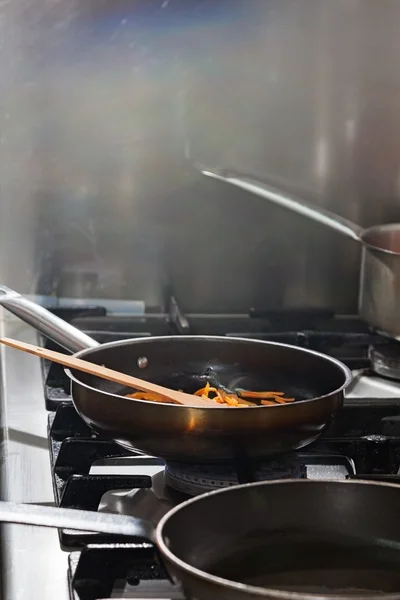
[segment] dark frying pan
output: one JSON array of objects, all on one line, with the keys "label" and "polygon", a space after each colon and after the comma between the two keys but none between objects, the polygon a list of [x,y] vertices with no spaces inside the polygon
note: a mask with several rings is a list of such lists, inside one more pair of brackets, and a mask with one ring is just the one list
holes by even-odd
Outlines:
[{"label": "dark frying pan", "polygon": [[238,486],[203,495],[179,505],[164,516],[154,532],[150,525],[128,516],[0,502],[0,521],[82,530],[143,539],[155,544],[161,559],[175,583],[181,584],[187,597],[199,600],[248,600],[260,598],[273,598],[277,600],[322,600],[330,596],[363,600],[400,600],[400,521],[399,516],[400,486],[381,483],[336,481],[285,480]]},{"label": "dark frying pan", "polygon": [[125,447],[169,460],[202,462],[250,458],[261,458],[277,453],[300,448],[314,441],[328,425],[333,414],[342,405],[344,390],[351,381],[351,373],[342,363],[330,357],[310,350],[276,343],[225,337],[179,336],[144,338],[109,343],[101,345],[44,309],[2,286],[0,290],[0,304],[69,350],[78,352],[80,358],[167,386],[191,393],[203,385],[210,375],[227,388],[238,387],[258,391],[263,389],[281,391],[297,399],[294,403],[284,405],[238,409],[220,408],[193,408],[128,399],[122,395],[128,392],[117,385],[77,371],[66,371],[72,382],[72,394],[75,407],[84,420],[96,430],[112,438]]}]

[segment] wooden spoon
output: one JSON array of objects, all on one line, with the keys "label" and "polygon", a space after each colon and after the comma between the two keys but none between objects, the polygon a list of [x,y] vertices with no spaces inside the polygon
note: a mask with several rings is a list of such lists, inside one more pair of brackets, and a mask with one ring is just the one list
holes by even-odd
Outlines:
[{"label": "wooden spoon", "polygon": [[160,402],[168,402],[183,405],[189,407],[211,407],[215,408],[220,406],[217,402],[211,399],[207,399],[167,388],[123,373],[68,355],[5,337],[0,339],[0,343],[6,345],[63,365],[70,368],[85,372],[116,383],[142,391],[147,392],[154,393],[160,396]]}]

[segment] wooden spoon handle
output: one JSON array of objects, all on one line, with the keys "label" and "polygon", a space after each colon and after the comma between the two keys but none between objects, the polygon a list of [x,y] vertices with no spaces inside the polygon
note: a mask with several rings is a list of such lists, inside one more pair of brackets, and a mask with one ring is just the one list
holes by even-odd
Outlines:
[{"label": "wooden spoon handle", "polygon": [[156,394],[160,397],[160,401],[176,403],[190,407],[211,407],[215,408],[219,406],[214,400],[202,398],[167,388],[96,364],[75,357],[23,342],[4,337],[0,339],[0,343],[26,352],[63,365],[70,368],[85,372],[116,383],[142,391]]}]

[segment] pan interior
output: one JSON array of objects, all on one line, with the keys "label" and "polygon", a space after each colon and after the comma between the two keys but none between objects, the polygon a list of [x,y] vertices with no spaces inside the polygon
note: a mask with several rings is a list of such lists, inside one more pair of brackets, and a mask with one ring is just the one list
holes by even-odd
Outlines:
[{"label": "pan interior", "polygon": [[345,536],[336,535],[331,532],[322,533],[318,536],[308,531],[285,531],[270,533],[267,539],[241,540],[233,552],[227,554],[213,564],[205,565],[205,570],[214,575],[230,580],[253,586],[305,593],[332,594],[342,593],[353,595],[362,593],[373,594],[400,592],[400,550],[380,548],[378,542],[355,541]]},{"label": "pan interior", "polygon": [[[207,381],[231,388],[240,388],[256,391],[270,390],[284,392],[286,396],[294,397],[298,401],[310,399],[330,393],[344,384],[346,375],[337,364],[323,357],[281,345],[256,344],[249,340],[232,340],[228,338],[210,339],[178,337],[128,343],[92,350],[85,354],[84,358],[91,361],[170,388],[192,393],[204,386]],[[123,394],[131,391],[116,384],[73,370],[74,376],[80,381],[98,389],[112,393]],[[138,364],[144,356],[146,360],[147,368],[139,368]]]},{"label": "pan interior", "polygon": [[386,593],[400,593],[400,522],[398,518],[398,506],[400,491],[396,486],[370,485],[355,482],[313,481],[273,482],[235,488],[225,492],[204,497],[176,512],[165,524],[163,532],[170,551],[190,565],[207,573],[228,580],[262,588],[270,588],[283,591],[327,595],[378,595]]}]

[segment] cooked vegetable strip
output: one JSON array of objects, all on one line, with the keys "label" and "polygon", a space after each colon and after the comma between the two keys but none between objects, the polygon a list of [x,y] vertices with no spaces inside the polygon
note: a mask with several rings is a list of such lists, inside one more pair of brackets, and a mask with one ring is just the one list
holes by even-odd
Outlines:
[{"label": "cooked vegetable strip", "polygon": [[255,391],[239,390],[238,393],[240,397],[247,398],[263,399],[271,397],[275,397],[284,396],[284,392],[265,391],[257,392]]},{"label": "cooked vegetable strip", "polygon": [[229,405],[230,406],[241,407],[248,406],[250,403],[241,402],[237,395],[235,394],[229,394],[224,391],[225,390],[219,389],[218,388],[217,395],[219,396],[221,403],[225,403]]},{"label": "cooked vegetable strip", "polygon": [[279,404],[284,404],[292,402],[294,402],[294,398],[284,398],[276,396],[275,398],[274,396],[274,401]]},{"label": "cooked vegetable strip", "polygon": [[[230,392],[223,389],[211,386],[208,381],[205,386],[197,390],[193,395],[207,399],[213,399],[217,403],[231,407],[241,408],[246,407],[253,407],[258,405],[253,401],[247,401],[243,398],[248,398],[254,400],[258,400],[261,405],[266,406],[270,406],[278,404],[284,404],[294,402],[295,398],[284,398],[284,392],[265,391],[257,392],[242,390],[235,392]],[[160,402],[169,402],[156,394],[152,393],[138,391],[125,396],[129,398],[146,400]]]},{"label": "cooked vegetable strip", "polygon": [[210,394],[208,393],[213,392],[217,395],[218,395],[218,391],[216,387],[211,387],[208,381],[205,387],[198,390],[193,395],[203,397],[208,399]]},{"label": "cooked vegetable strip", "polygon": [[284,404],[289,402],[293,402],[296,400],[293,398],[284,398],[284,392],[266,391],[262,391],[258,392],[245,390],[239,390],[238,394],[240,398],[244,398],[259,399],[262,405]]}]

